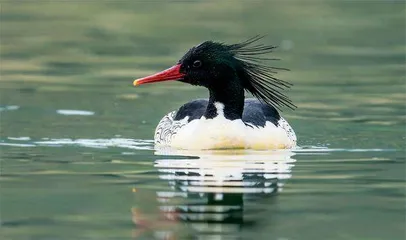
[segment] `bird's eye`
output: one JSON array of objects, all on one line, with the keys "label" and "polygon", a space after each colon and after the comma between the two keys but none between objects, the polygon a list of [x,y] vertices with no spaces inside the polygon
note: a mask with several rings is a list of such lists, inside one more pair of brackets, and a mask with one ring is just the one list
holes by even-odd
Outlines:
[{"label": "bird's eye", "polygon": [[194,68],[198,68],[202,66],[202,62],[199,60],[197,60],[193,62],[193,66]]}]

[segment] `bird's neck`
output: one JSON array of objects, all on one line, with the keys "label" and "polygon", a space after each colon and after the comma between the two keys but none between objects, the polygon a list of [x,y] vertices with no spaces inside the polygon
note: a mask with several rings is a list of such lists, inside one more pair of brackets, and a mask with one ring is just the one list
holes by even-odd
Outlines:
[{"label": "bird's neck", "polygon": [[212,89],[209,88],[210,98],[209,96],[209,101],[204,117],[207,119],[213,119],[219,115],[223,114],[225,118],[230,120],[241,119],[242,117],[244,105],[244,91],[243,87],[235,86],[223,86],[218,88]]}]

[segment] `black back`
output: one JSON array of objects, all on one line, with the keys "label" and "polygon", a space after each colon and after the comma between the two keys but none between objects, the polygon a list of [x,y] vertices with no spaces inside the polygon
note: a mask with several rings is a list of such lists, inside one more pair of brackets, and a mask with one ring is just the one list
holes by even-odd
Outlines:
[{"label": "black back", "polygon": [[[251,124],[255,126],[264,127],[267,121],[272,122],[276,126],[278,126],[278,121],[280,120],[280,116],[277,110],[273,107],[269,105],[262,103],[256,99],[245,99],[244,104],[244,109],[242,119],[243,122],[247,124]],[[174,120],[179,120],[183,119],[187,116],[189,117],[188,122],[196,119],[200,119],[204,114],[206,110],[209,100],[207,99],[198,99],[187,103],[180,107],[177,112]]]}]

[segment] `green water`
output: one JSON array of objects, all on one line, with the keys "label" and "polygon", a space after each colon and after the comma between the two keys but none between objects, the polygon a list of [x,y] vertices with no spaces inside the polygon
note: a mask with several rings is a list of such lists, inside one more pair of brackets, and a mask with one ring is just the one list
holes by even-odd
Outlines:
[{"label": "green water", "polygon": [[[405,239],[405,142],[406,138],[405,29],[405,5],[403,1],[321,1],[167,1],[98,1],[76,2],[38,1],[34,3],[1,1],[0,24],[0,115],[1,175],[0,202],[0,239],[269,239],[282,240],[313,239]],[[284,110],[283,115],[296,130],[301,148],[291,152],[270,151],[182,152],[155,150],[151,142],[155,126],[163,115],[191,99],[207,96],[206,90],[174,82],[132,88],[132,79],[161,70],[174,64],[190,46],[209,39],[231,42],[241,41],[257,34],[268,34],[263,42],[280,46],[274,55],[283,61],[273,62],[274,66],[290,68],[290,72],[280,72],[278,76],[295,84],[288,94],[298,106],[296,111]],[[67,112],[62,110],[74,110],[86,112]]]}]

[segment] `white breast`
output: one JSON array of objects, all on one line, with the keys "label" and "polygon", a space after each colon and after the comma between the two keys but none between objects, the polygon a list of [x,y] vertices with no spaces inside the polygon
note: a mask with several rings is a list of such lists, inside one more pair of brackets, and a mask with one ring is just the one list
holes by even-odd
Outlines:
[{"label": "white breast", "polygon": [[284,149],[296,147],[296,136],[293,130],[287,122],[282,117],[279,121],[278,127],[268,121],[264,127],[258,127],[250,125],[247,126],[241,119],[233,120],[229,120],[224,117],[223,110],[224,106],[220,103],[215,103],[218,115],[216,118],[212,119],[201,118],[188,122],[188,117],[179,121],[174,120],[176,112],[172,112],[168,114],[161,120],[156,129],[155,134],[155,143],[158,145],[163,145],[181,149]]}]

